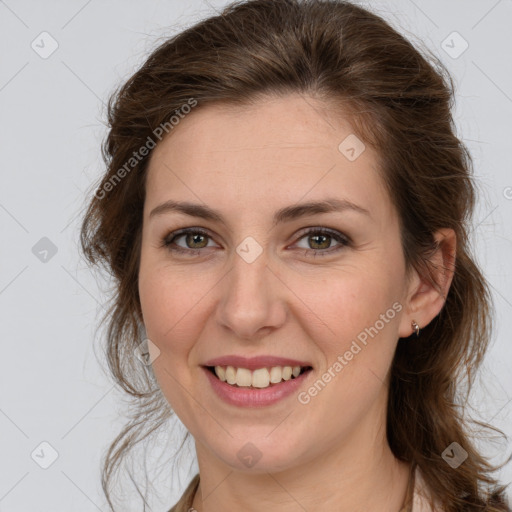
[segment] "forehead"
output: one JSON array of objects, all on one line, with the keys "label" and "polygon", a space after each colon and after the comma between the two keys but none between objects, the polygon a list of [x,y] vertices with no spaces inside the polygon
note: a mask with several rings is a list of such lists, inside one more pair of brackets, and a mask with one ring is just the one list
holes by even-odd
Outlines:
[{"label": "forehead", "polygon": [[[172,199],[199,201],[228,209],[230,204],[258,208],[267,205],[288,204],[302,199],[313,200],[335,195],[364,204],[371,210],[389,210],[390,204],[377,168],[377,153],[355,135],[348,117],[338,114],[333,116],[332,107],[313,98],[297,95],[276,98],[267,98],[247,106],[216,104],[198,107],[185,117],[153,151],[148,169],[146,188],[146,210],[160,202]],[[375,211],[382,215],[385,211]]]},{"label": "forehead", "polygon": [[234,159],[237,151],[257,153],[261,155],[286,152],[285,158],[303,158],[307,150],[321,151],[333,153],[338,151],[338,144],[347,136],[354,133],[348,118],[341,115],[333,116],[331,107],[315,99],[299,95],[290,95],[281,97],[265,97],[256,102],[244,106],[220,103],[196,107],[192,112],[184,117],[165,140],[157,146],[153,153],[155,157],[180,149],[180,154],[186,152],[189,159],[206,154],[212,156],[220,152],[231,152]]}]

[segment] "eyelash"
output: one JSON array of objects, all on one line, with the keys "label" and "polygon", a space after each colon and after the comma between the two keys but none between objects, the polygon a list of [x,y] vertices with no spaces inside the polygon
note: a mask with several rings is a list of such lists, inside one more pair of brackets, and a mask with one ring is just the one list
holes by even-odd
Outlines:
[{"label": "eyelash", "polygon": [[[304,255],[307,256],[313,253],[313,257],[330,255],[339,251],[345,247],[351,245],[351,240],[346,236],[336,231],[325,228],[311,228],[302,234],[298,240],[304,238],[309,235],[314,234],[326,235],[337,241],[340,245],[334,248],[324,249],[308,249],[304,250]],[[201,228],[184,228],[184,229],[169,233],[162,240],[161,246],[172,252],[180,253],[189,256],[198,255],[207,248],[197,249],[185,249],[179,246],[175,245],[174,240],[188,234],[199,234],[207,237],[212,238],[207,231]]]}]

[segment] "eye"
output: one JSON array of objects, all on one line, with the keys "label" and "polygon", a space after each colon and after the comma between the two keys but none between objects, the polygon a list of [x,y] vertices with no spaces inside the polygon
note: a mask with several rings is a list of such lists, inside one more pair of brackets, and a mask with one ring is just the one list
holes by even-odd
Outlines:
[{"label": "eye", "polygon": [[[299,240],[306,239],[308,244],[312,249],[306,249],[304,253],[305,256],[313,255],[314,256],[324,256],[332,254],[341,250],[350,244],[350,239],[339,232],[325,228],[312,228],[303,233]],[[339,244],[333,248],[330,247],[333,239]]]},{"label": "eye", "polygon": [[[200,253],[203,248],[207,247],[207,239],[211,237],[206,231],[200,228],[187,228],[171,233],[164,238],[161,245],[169,250],[169,251],[181,253],[185,253],[189,255],[196,255]],[[184,237],[186,246],[184,247],[176,244],[176,240],[180,239]]]}]

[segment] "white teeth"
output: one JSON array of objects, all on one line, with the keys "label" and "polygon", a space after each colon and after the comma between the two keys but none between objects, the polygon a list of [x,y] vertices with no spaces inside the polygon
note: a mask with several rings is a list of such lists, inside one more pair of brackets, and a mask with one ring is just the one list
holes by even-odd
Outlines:
[{"label": "white teeth", "polygon": [[[270,382],[273,383],[277,383],[281,382],[282,378],[282,371],[281,367],[272,367],[270,371]],[[300,372],[300,368],[299,366],[299,370]]]},{"label": "white teeth", "polygon": [[232,385],[236,383],[236,370],[232,366],[228,366],[226,369],[225,375],[226,379],[227,382]]},{"label": "white teeth", "polygon": [[226,371],[223,367],[219,366],[215,366],[215,371],[219,379],[224,382],[226,381]]},{"label": "white teeth", "polygon": [[283,380],[287,381],[300,375],[301,370],[301,366],[285,366],[283,367],[277,366],[269,368],[262,368],[251,371],[245,368],[236,368],[232,366],[223,367],[221,366],[215,366],[215,373],[220,380],[231,385],[236,385],[240,387],[246,387],[265,388],[270,386],[270,384],[278,384]]},{"label": "white teeth", "polygon": [[236,372],[236,384],[240,387],[247,387],[251,386],[252,382],[252,376],[251,372],[247,369],[243,368],[238,368]]},{"label": "white teeth", "polygon": [[[261,368],[263,369],[258,369],[252,372],[252,386],[259,388],[265,388],[269,386],[270,380],[270,376],[269,371],[265,368]],[[239,373],[242,369],[238,369]],[[244,370],[247,371],[249,370]]]}]

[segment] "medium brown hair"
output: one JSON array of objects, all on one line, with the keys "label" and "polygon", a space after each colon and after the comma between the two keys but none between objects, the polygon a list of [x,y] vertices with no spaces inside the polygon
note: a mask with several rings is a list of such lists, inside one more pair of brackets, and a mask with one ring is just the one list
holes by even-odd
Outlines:
[{"label": "medium brown hair", "polygon": [[[487,284],[471,254],[469,236],[475,197],[471,155],[456,134],[451,112],[454,101],[454,81],[436,56],[417,49],[378,15],[346,1],[298,0],[251,0],[232,4],[220,14],[200,22],[165,41],[149,57],[142,67],[111,97],[108,106],[109,133],[102,147],[107,170],[86,212],[81,229],[81,247],[90,264],[102,263],[114,278],[115,286],[111,305],[102,321],[108,321],[106,354],[114,380],[132,397],[136,409],[132,419],[112,443],[104,460],[102,484],[110,506],[109,483],[130,449],[157,429],[172,415],[150,367],[141,365],[132,353],[141,340],[143,325],[138,288],[138,277],[146,173],[151,152],[129,167],[125,165],[147,140],[154,140],[157,126],[169,126],[169,119],[193,98],[198,107],[214,103],[246,105],[268,95],[307,94],[339,109],[340,115],[348,113],[355,134],[379,154],[379,168],[400,218],[401,239],[407,266],[431,281],[430,255],[437,248],[432,233],[441,228],[453,228],[457,237],[455,272],[443,309],[422,331],[419,339],[399,339],[391,370],[387,420],[387,438],[395,457],[418,465],[430,489],[447,512],[506,511],[505,488],[489,475],[496,470],[475,447],[465,411],[471,386],[489,343],[492,324],[492,302]],[[442,452],[454,441],[467,451],[469,457],[455,470],[441,456]]]}]

